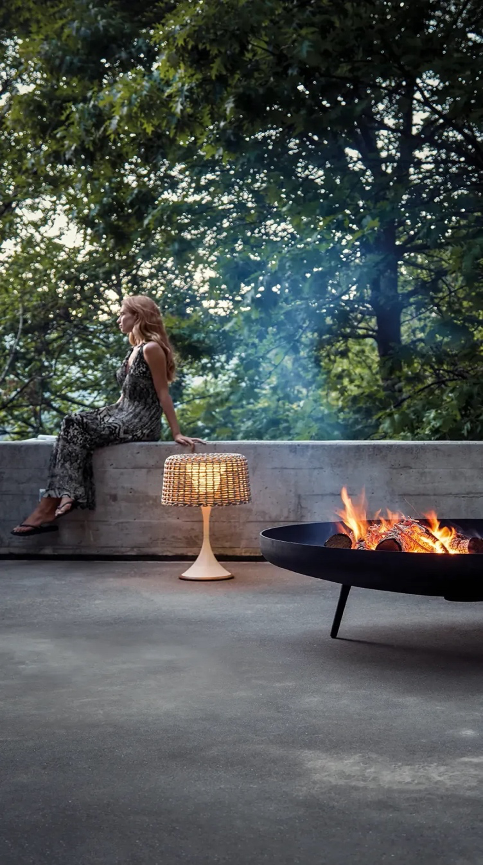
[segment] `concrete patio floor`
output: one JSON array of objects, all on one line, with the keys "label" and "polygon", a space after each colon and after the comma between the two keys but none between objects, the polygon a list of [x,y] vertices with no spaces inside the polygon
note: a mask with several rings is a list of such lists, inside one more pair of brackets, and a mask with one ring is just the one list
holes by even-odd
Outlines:
[{"label": "concrete patio floor", "polygon": [[284,571],[265,563],[233,562],[234,581],[199,584],[176,580],[185,563],[154,562],[1,561],[0,566],[3,601],[2,658],[2,864],[482,864],[480,822],[481,808],[481,637],[481,605],[352,589],[338,640],[330,640],[329,633],[339,587]]}]

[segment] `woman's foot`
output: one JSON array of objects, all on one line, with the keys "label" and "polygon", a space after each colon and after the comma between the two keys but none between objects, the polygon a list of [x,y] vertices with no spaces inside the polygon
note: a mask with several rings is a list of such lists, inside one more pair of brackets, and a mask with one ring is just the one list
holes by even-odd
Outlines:
[{"label": "woman's foot", "polygon": [[19,525],[14,528],[16,534],[32,534],[28,526],[40,526],[45,523],[49,523],[55,520],[55,513],[60,501],[59,498],[48,497],[44,497],[34,511],[27,517],[23,523],[25,525]]},{"label": "woman's foot", "polygon": [[66,515],[76,507],[75,499],[67,496],[63,496],[59,504],[55,510],[55,518],[60,517]]}]

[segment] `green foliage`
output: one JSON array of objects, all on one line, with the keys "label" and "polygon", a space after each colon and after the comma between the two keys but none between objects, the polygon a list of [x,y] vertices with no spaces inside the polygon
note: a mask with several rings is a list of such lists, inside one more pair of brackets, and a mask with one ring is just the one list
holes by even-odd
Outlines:
[{"label": "green foliage", "polygon": [[[112,370],[124,348],[112,327],[113,309],[125,292],[146,292],[161,302],[184,365],[173,391],[185,429],[212,438],[479,438],[482,434],[480,388],[481,296],[480,7],[476,2],[373,0],[319,3],[284,0],[225,0],[188,0],[164,3],[87,0],[12,3],[0,18],[4,73],[0,120],[0,239],[2,243],[0,364],[8,365],[8,386],[1,404],[3,430],[17,436],[53,429],[72,398],[92,405],[112,398]],[[75,246],[55,229],[63,220],[77,229]],[[20,307],[24,320],[17,345]]]}]

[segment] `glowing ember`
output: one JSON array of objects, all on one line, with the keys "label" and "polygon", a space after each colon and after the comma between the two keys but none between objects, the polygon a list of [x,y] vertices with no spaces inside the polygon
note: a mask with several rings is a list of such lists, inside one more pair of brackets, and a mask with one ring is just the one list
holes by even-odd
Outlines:
[{"label": "glowing ember", "polygon": [[[338,527],[339,533],[350,537],[352,548],[362,550],[377,550],[449,554],[482,552],[482,540],[468,537],[449,527],[442,526],[434,511],[424,515],[428,525],[412,518],[406,517],[403,513],[387,511],[386,517],[382,517],[379,510],[372,519],[367,517],[367,503],[364,490],[354,502],[344,486],[341,495],[345,508],[335,510],[343,522]],[[346,546],[340,542],[335,541],[334,546]]]}]

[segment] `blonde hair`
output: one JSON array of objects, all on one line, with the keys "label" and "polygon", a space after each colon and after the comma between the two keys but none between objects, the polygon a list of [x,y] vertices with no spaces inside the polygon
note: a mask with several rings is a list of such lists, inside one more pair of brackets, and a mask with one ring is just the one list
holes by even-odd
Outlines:
[{"label": "blonde hair", "polygon": [[124,297],[123,302],[125,309],[137,317],[136,321],[129,335],[129,343],[134,346],[144,342],[153,341],[158,343],[165,352],[167,367],[167,376],[168,382],[172,382],[175,377],[176,366],[173,348],[167,335],[160,311],[156,303],[149,296],[139,295]]}]

